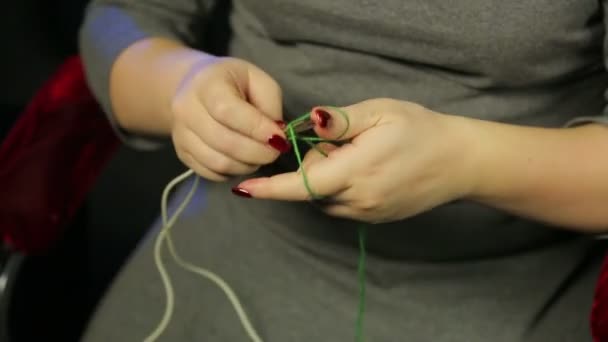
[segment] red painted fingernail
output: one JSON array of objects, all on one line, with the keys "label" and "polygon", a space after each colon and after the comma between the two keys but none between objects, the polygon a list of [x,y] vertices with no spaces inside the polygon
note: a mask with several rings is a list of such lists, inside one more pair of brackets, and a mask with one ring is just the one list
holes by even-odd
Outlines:
[{"label": "red painted fingernail", "polygon": [[277,150],[282,153],[285,153],[289,151],[291,146],[290,145],[285,139],[278,135],[274,135],[268,140],[268,144]]},{"label": "red painted fingernail", "polygon": [[250,198],[252,197],[250,193],[246,190],[238,187],[233,187],[231,190],[233,194],[241,197]]},{"label": "red painted fingernail", "polygon": [[286,125],[285,121],[281,120],[276,120],[275,122],[282,130],[286,128],[287,124]]},{"label": "red painted fingernail", "polygon": [[328,124],[331,119],[331,115],[326,111],[322,109],[318,108],[317,108],[315,109],[314,110],[313,115],[315,115],[317,124],[322,128],[327,128]]}]

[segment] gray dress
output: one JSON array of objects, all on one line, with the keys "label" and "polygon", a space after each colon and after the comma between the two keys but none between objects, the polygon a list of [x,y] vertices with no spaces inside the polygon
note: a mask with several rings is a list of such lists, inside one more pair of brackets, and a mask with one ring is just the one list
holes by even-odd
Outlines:
[{"label": "gray dress", "polygon": [[[234,34],[229,47],[230,54],[251,61],[271,74],[283,88],[286,120],[295,117],[317,104],[344,105],[375,97],[390,97],[416,102],[445,113],[518,124],[557,127],[573,122],[606,122],[604,93],[608,84],[603,52],[605,0],[540,0],[521,2],[498,0],[388,0],[377,2],[362,0],[235,0],[229,17]],[[558,227],[550,227],[471,202],[455,201],[407,220],[374,226],[368,230],[368,284],[365,329],[366,341],[589,341],[589,309],[603,247],[595,240]],[[265,341],[353,341],[357,302],[357,223],[328,217],[309,204],[250,200],[234,197],[229,190],[237,181],[219,184],[205,183],[173,231],[176,247],[186,260],[217,272],[233,287]],[[100,0],[92,2],[81,32],[81,46],[91,87],[112,119],[107,90],[109,70],[117,55],[132,42],[148,36],[170,37],[198,47],[212,1],[178,0]],[[164,308],[164,292],[153,262],[152,246],[159,227],[155,227],[132,255],[101,304],[85,336],[86,341],[140,341],[156,326]],[[174,318],[160,341],[248,341],[232,308],[218,287],[167,262],[177,293]],[[157,142],[117,130],[124,140],[138,148],[153,148]],[[272,167],[259,172],[267,175],[295,167],[289,154]],[[176,202],[183,196],[184,188],[173,197]]]}]

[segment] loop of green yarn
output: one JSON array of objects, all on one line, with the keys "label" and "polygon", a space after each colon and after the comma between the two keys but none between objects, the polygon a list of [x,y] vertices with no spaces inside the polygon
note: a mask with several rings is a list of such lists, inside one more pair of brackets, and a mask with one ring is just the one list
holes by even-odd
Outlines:
[{"label": "loop of green yarn", "polygon": [[346,126],[342,133],[334,140],[325,139],[315,136],[304,136],[300,135],[295,132],[295,127],[305,121],[309,121],[311,113],[309,112],[293,120],[286,126],[285,130],[288,140],[291,141],[298,164],[301,171],[304,185],[312,200],[320,200],[324,198],[324,196],[316,194],[311,188],[310,183],[302,165],[303,161],[301,153],[298,145],[298,141],[303,141],[318,152],[327,157],[326,153],[317,147],[314,143],[327,142],[337,142],[347,133],[350,126],[350,121],[347,114],[342,110],[336,107],[330,107],[340,113],[346,122]]},{"label": "loop of green yarn", "polygon": [[[298,141],[302,141],[326,157],[328,155],[314,143],[327,142],[338,142],[348,131],[350,127],[350,122],[347,114],[339,108],[335,107],[330,107],[340,114],[345,120],[346,126],[343,132],[334,140],[329,140],[314,136],[306,136],[300,135],[295,131],[295,127],[305,121],[310,120],[310,112],[300,116],[287,124],[285,131],[288,139],[292,143],[294,152],[302,177],[304,186],[312,200],[320,200],[326,197],[314,192],[303,166],[303,159],[298,145]],[[364,319],[366,296],[365,262],[366,260],[366,229],[365,225],[361,224],[358,229],[359,245],[359,256],[357,269],[359,285],[359,301],[355,331],[355,341],[360,342],[364,341],[363,327]]]}]

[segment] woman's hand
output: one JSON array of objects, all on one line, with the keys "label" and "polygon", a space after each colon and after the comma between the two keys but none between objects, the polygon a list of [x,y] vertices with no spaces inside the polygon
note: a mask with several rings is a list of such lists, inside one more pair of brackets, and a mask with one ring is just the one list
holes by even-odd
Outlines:
[{"label": "woman's hand", "polygon": [[280,87],[269,75],[248,62],[233,58],[211,58],[202,60],[194,66],[182,81],[172,101],[171,109],[172,113],[171,134],[177,154],[180,160],[202,177],[215,181],[222,181],[233,175],[243,175],[253,173],[262,165],[271,163],[277,158],[280,152],[285,152],[289,147],[279,123],[282,117],[282,103]]},{"label": "woman's hand", "polygon": [[[466,196],[471,191],[475,181],[474,152],[467,134],[468,127],[466,119],[437,113],[416,104],[389,99],[374,99],[343,108],[343,113],[349,118],[349,125],[338,109],[322,107],[316,108],[311,116],[317,134],[326,140],[339,138],[348,142],[340,147],[323,142],[317,146],[327,152],[327,157],[311,149],[304,158],[303,166],[314,194],[324,196],[320,202],[327,214],[375,223],[402,219],[430,209],[440,204]],[[256,198],[283,200],[310,200],[311,196],[305,186],[300,171],[244,181],[239,186],[241,193],[245,192]]]}]

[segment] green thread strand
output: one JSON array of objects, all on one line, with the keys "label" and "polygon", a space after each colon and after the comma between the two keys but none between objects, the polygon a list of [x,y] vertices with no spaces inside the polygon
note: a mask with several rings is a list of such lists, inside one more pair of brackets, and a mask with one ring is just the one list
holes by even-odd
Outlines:
[{"label": "green thread strand", "polygon": [[313,200],[320,199],[322,198],[314,193],[311,187],[306,174],[302,165],[302,158],[298,146],[293,125],[289,125],[288,128],[290,133],[291,139],[298,164],[302,174],[303,182],[305,186],[307,191]]},{"label": "green thread strand", "polygon": [[[348,131],[350,127],[350,121],[348,115],[342,109],[335,107],[327,107],[333,109],[345,118],[346,125],[345,129],[336,139],[330,140],[317,137],[301,136],[296,133],[294,127],[303,122],[310,119],[310,112],[303,115],[293,120],[286,126],[285,130],[287,137],[292,143],[294,152],[302,177],[304,185],[311,199],[316,200],[324,198],[316,194],[312,189],[308,178],[303,166],[303,162],[300,150],[299,151],[298,140],[303,141],[327,158],[327,154],[312,142],[335,142],[343,137]],[[355,338],[356,342],[364,342],[364,318],[366,302],[366,228],[363,224],[358,227],[359,249],[359,255],[357,269],[359,292],[359,301],[355,329]]]}]

